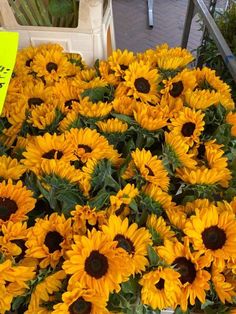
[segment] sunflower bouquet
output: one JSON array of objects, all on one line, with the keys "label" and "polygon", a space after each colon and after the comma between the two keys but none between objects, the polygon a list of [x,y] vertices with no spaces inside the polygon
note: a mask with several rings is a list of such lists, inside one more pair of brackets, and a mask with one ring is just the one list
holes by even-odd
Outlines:
[{"label": "sunflower bouquet", "polygon": [[79,54],[65,54],[59,45],[50,44],[23,49],[18,54],[0,122],[0,313],[53,314],[156,313],[169,308],[178,313],[196,312],[217,313],[235,312],[236,299],[236,113],[229,87],[209,68],[196,69],[186,67],[194,58],[186,49],[170,48],[165,44],[141,53],[117,50],[106,60],[97,60],[92,68],[86,65]]}]

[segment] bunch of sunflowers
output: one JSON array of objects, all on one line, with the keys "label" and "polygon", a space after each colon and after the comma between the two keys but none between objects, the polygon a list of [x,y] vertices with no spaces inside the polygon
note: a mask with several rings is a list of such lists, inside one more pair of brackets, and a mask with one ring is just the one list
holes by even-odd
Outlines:
[{"label": "bunch of sunflowers", "polygon": [[177,313],[199,311],[223,313],[235,310],[236,294],[236,115],[229,88],[210,68],[196,69],[186,67],[194,58],[186,49],[170,48],[165,44],[143,53],[117,50],[106,60],[96,60],[94,67],[87,67],[79,54],[65,54],[59,45],[43,45],[36,48],[27,48],[19,52],[0,122],[0,313],[52,314],[157,313],[166,308],[172,308]]}]

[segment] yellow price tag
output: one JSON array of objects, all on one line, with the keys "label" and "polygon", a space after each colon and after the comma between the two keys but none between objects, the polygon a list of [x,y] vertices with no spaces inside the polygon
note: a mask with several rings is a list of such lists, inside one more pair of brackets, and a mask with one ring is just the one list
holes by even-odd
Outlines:
[{"label": "yellow price tag", "polygon": [[14,68],[18,45],[19,34],[15,32],[0,32],[0,114],[1,114],[4,104],[8,87],[11,77]]}]

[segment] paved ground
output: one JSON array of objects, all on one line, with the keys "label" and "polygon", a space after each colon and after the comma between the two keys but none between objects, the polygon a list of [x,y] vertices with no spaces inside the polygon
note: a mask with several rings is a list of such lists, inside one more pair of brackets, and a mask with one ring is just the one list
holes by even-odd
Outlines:
[{"label": "paved ground", "polygon": [[[116,39],[117,48],[124,49],[126,48],[137,52],[139,51],[143,51],[149,48],[153,48],[157,45],[166,42],[172,47],[180,46],[184,24],[188,1],[189,0],[154,0],[154,25],[153,29],[148,28],[147,7],[147,0],[113,0],[113,9]],[[201,39],[201,31],[199,31],[199,25],[197,21],[200,18],[196,15],[193,22],[189,40],[188,49],[192,50],[197,48]],[[222,6],[227,1],[223,0],[218,0],[218,6]]]}]

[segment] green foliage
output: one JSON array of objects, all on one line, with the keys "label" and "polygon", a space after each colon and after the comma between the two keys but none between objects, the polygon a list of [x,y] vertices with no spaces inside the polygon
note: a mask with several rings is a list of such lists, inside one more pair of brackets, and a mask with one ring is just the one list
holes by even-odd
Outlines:
[{"label": "green foliage", "polygon": [[73,5],[73,1],[71,0],[49,0],[48,9],[50,14],[53,16],[59,17],[63,17],[69,14],[73,13],[73,9],[74,9]]},{"label": "green foliage", "polygon": [[89,97],[90,101],[91,101],[94,103],[98,103],[99,101],[106,102],[111,102],[114,98],[114,87],[111,85],[107,85],[109,86],[101,87],[95,87],[90,89],[86,89],[81,95],[84,99],[84,97]]},{"label": "green foliage", "polygon": [[[205,40],[202,44],[197,50],[199,61],[199,65],[205,65],[211,68],[216,70],[217,75],[218,75],[227,83],[231,86],[233,99],[236,100],[236,85],[225,63],[228,61],[223,59],[213,39],[208,35]],[[236,16],[236,4],[232,4],[229,9],[222,13],[218,13],[215,17],[215,20],[222,34],[233,53],[236,57],[236,22],[235,24]]]}]

